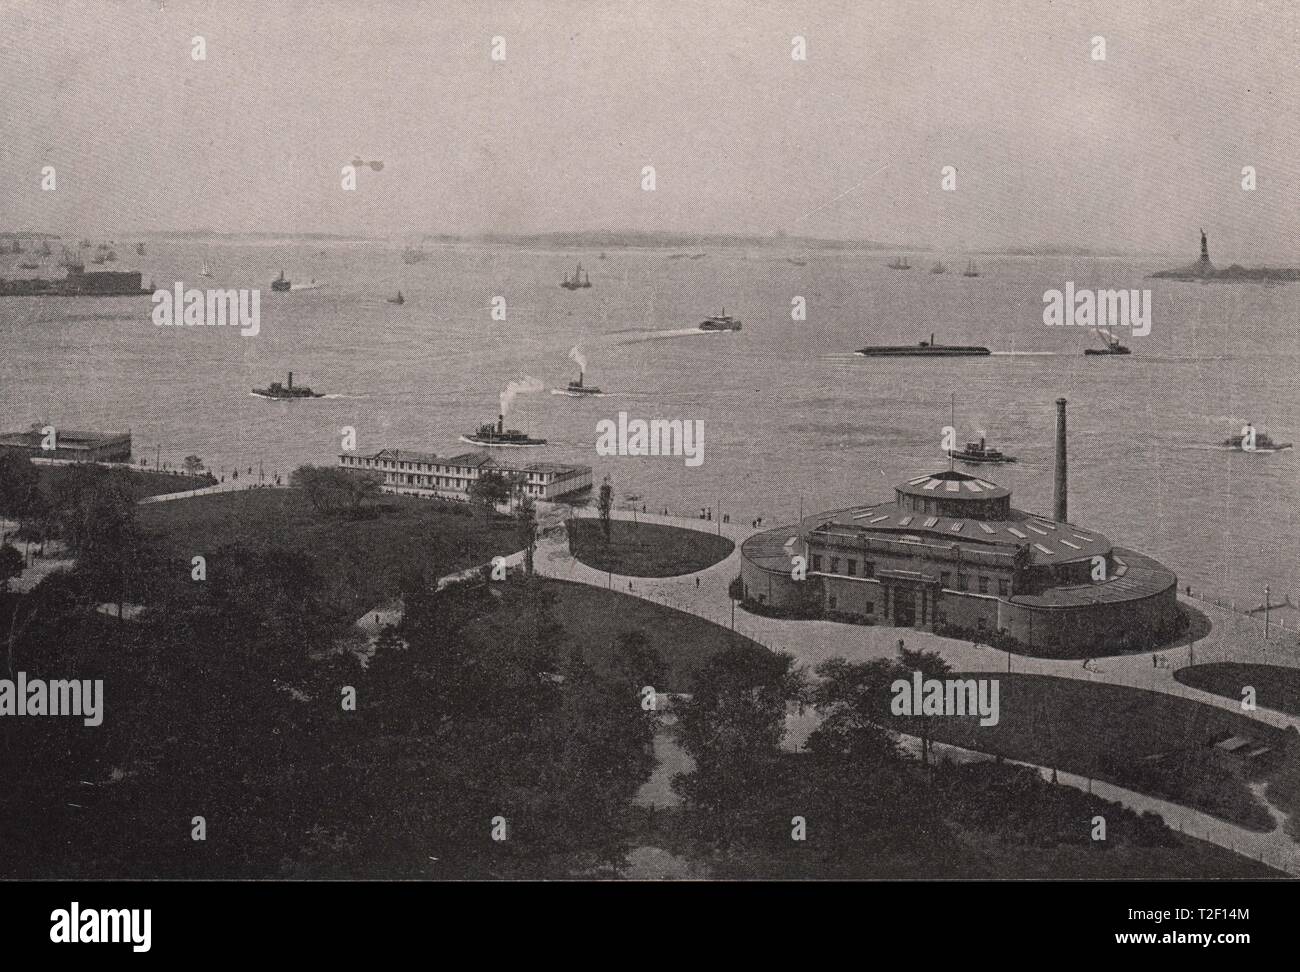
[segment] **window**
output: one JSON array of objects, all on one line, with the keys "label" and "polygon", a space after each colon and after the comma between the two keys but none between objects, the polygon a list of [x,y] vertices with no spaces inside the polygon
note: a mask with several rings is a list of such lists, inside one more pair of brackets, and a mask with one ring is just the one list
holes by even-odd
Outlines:
[{"label": "window", "polygon": [[989,591],[989,578],[982,575],[978,577],[979,594],[987,594]]},{"label": "window", "polygon": [[829,610],[835,610],[837,606],[837,601],[836,596],[832,595],[828,598]]},{"label": "window", "polygon": [[1000,578],[998,581],[998,587],[999,595],[1003,597],[1009,596],[1009,584],[1008,580],[1004,578]]},{"label": "window", "polygon": [[864,613],[870,615],[874,614],[874,602],[867,601],[864,607]]},{"label": "window", "polygon": [[863,561],[863,576],[869,578],[874,577],[874,562],[870,561]]},{"label": "window", "polygon": [[961,573],[957,573],[957,590],[964,591],[968,590],[968,576]]},{"label": "window", "polygon": [[830,558],[830,573],[839,573],[840,565],[840,560],[837,556]]},{"label": "window", "polygon": [[822,571],[822,559],[820,555],[812,555],[812,569],[815,571]]},{"label": "window", "polygon": [[950,586],[951,574],[945,571],[940,573],[940,582],[941,586],[946,588]]},{"label": "window", "polygon": [[852,577],[856,576],[857,561],[849,557],[846,561],[846,572],[848,576]]}]

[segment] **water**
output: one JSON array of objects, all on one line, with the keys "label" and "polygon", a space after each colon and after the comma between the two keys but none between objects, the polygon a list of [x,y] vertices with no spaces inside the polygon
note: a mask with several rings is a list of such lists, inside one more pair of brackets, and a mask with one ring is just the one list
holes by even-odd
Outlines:
[{"label": "water", "polygon": [[[1180,262],[1069,258],[979,258],[982,278],[962,278],[963,254],[913,255],[911,272],[886,270],[891,255],[783,248],[711,249],[703,259],[669,259],[667,250],[614,250],[598,255],[478,244],[432,248],[425,263],[405,266],[395,245],[330,242],[195,243],[158,240],[139,264],[156,285],[262,287],[261,335],[244,339],[235,328],[156,328],[148,299],[0,299],[0,425],[9,430],[48,420],[57,426],[133,430],[136,455],[175,465],[192,452],[218,471],[259,466],[283,475],[300,463],[335,463],[345,426],[355,427],[361,452],[397,446],[452,455],[471,450],[457,436],[495,418],[504,384],[526,373],[557,389],[577,375],[567,351],[581,341],[590,360],[586,379],[607,392],[595,400],[532,393],[518,397],[506,424],[550,439],[546,449],[510,450],[509,457],[585,463],[614,483],[617,497],[689,513],[706,506],[775,524],[810,511],[892,496],[892,484],[947,465],[939,445],[953,393],[960,441],[988,432],[990,442],[1022,460],[1015,466],[982,467],[988,477],[1013,489],[1017,507],[1049,512],[1055,397],[1069,399],[1070,518],[1167,562],[1187,584],[1256,605],[1270,583],[1275,597],[1300,594],[1297,453],[1241,456],[1214,446],[1249,420],[1281,440],[1299,439],[1300,286],[1204,285],[1143,279],[1149,271]],[[1042,294],[1071,280],[1080,288],[1151,288],[1153,333],[1123,340],[1135,350],[1129,358],[1084,357],[1097,340],[1087,329],[1042,324]],[[595,455],[596,422],[624,410],[632,416],[705,420],[705,462],[691,469],[678,457],[604,458]],[[862,344],[915,343],[935,332],[942,343],[984,344],[1003,354],[974,359],[882,361],[852,355]],[[296,402],[267,402],[248,393],[289,372],[330,398]],[[745,321],[739,334],[704,334],[689,329],[723,307]],[[285,295],[270,293],[269,282],[282,267],[294,282],[322,281],[324,288]],[[572,293],[557,286],[580,257],[594,287]],[[807,299],[807,321],[790,319],[794,296]],[[506,298],[507,321],[492,321],[492,297]],[[953,268],[944,276],[927,272],[934,258]],[[385,302],[400,289],[408,300],[402,308]],[[197,276],[205,259],[214,276]]]}]

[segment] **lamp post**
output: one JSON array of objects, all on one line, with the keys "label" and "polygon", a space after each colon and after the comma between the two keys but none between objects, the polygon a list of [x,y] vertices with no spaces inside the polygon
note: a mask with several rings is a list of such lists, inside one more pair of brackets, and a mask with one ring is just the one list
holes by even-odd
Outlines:
[{"label": "lamp post", "polygon": [[1264,631],[1264,637],[1267,641],[1269,632],[1269,609],[1270,587],[1266,584],[1264,590],[1264,618],[1265,622]]}]

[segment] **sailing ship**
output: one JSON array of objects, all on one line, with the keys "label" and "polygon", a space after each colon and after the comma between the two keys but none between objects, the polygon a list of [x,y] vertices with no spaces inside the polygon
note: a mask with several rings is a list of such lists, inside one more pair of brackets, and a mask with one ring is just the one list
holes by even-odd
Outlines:
[{"label": "sailing ship", "polygon": [[963,273],[963,277],[979,277],[980,273],[973,260],[968,260],[968,265],[966,269]]},{"label": "sailing ship", "polygon": [[943,274],[947,272],[946,266],[940,261],[935,263],[930,269],[930,273],[935,274]]},{"label": "sailing ship", "polygon": [[1084,354],[1089,356],[1100,355],[1128,355],[1132,352],[1128,347],[1123,345],[1113,333],[1104,328],[1094,328],[1093,330],[1103,342],[1103,348],[1098,349],[1094,348],[1085,349]]},{"label": "sailing ship", "polygon": [[399,290],[395,297],[388,298],[387,302],[392,304],[401,305],[405,304],[405,299],[401,291]]},{"label": "sailing ship", "polygon": [[562,281],[560,286],[568,290],[574,290],[588,288],[592,286],[588,276],[579,262],[572,278],[566,276]]},{"label": "sailing ship", "polygon": [[209,268],[205,261],[203,261],[201,267],[200,276],[205,277],[210,277],[211,273]]},{"label": "sailing ship", "polygon": [[402,256],[403,263],[407,265],[413,265],[426,260],[426,254],[422,247],[416,247],[408,246],[404,248]]},{"label": "sailing ship", "polygon": [[887,265],[888,269],[901,270],[910,270],[911,268],[909,263],[906,257],[899,257]]}]

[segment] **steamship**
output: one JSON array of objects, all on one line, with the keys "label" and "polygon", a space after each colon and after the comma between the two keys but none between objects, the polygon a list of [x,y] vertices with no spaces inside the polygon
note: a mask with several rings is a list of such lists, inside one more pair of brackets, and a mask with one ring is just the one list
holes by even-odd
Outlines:
[{"label": "steamship", "polygon": [[1254,438],[1254,444],[1252,448],[1246,448],[1247,434],[1231,437],[1223,441],[1223,445],[1237,451],[1250,452],[1277,452],[1293,448],[1292,443],[1288,442],[1274,442],[1266,433],[1258,432]]},{"label": "steamship", "polygon": [[546,444],[546,439],[532,437],[518,430],[504,428],[504,415],[499,415],[497,425],[487,424],[483,425],[474,433],[460,436],[461,441],[489,447],[527,447],[542,446]]},{"label": "steamship", "polygon": [[323,393],[314,393],[311,388],[304,386],[293,386],[293,372],[289,371],[286,386],[274,381],[268,388],[260,389],[253,389],[252,394],[260,397],[278,400],[292,400],[325,397]]},{"label": "steamship", "polygon": [[1018,461],[1015,457],[1006,455],[997,449],[987,446],[985,436],[981,435],[978,442],[968,442],[962,450],[949,450],[949,457],[967,463],[1012,463]]},{"label": "steamship", "polygon": [[871,346],[856,350],[856,354],[864,356],[900,357],[905,356],[934,357],[961,356],[987,356],[991,354],[990,348],[980,346],[953,346],[936,344],[932,332],[929,341],[922,341],[915,345],[893,346]]},{"label": "steamship", "polygon": [[563,394],[577,397],[584,396],[595,396],[604,394],[599,387],[584,385],[584,372],[580,370],[578,378],[574,381],[570,381],[565,389],[552,389],[557,394]]},{"label": "steamship", "polygon": [[740,331],[743,323],[737,318],[725,314],[725,306],[720,315],[709,317],[698,325],[698,329],[702,331]]}]

